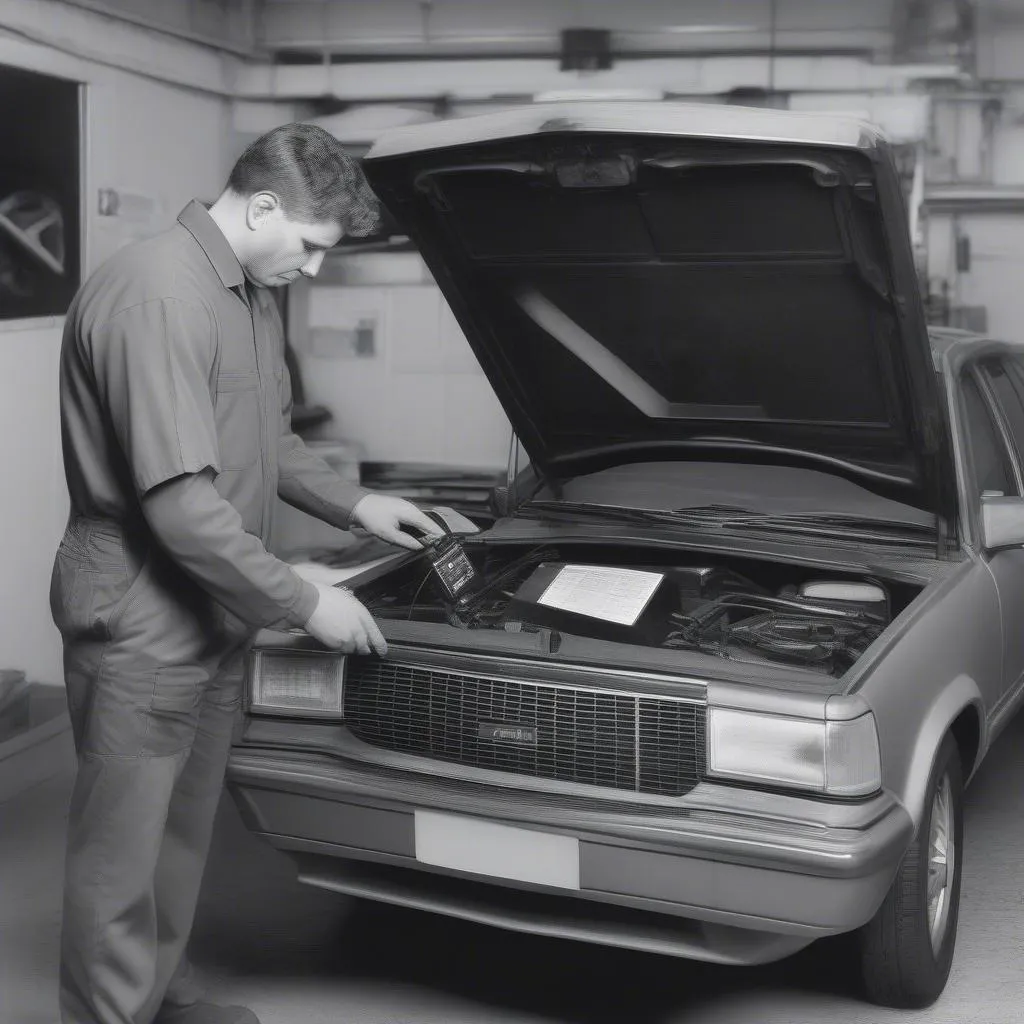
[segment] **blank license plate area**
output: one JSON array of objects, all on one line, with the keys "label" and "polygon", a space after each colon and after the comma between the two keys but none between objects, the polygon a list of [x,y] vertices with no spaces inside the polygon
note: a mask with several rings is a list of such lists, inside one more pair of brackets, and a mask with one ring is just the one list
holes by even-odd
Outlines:
[{"label": "blank license plate area", "polygon": [[415,841],[416,859],[423,864],[503,879],[576,890],[580,888],[579,843],[576,838],[512,827],[469,817],[417,810],[415,814]]}]

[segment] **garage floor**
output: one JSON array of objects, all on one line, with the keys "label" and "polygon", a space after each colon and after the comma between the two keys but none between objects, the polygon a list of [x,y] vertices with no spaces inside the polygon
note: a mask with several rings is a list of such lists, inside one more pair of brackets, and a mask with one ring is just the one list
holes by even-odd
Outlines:
[{"label": "garage floor", "polygon": [[[209,980],[212,998],[250,1005],[265,1024],[525,1024],[530,1021],[587,1024],[743,1024],[915,1021],[930,1024],[1014,1024],[1022,1019],[1024,943],[1024,715],[1002,736],[967,793],[967,842],[960,930],[952,976],[944,997],[930,1010],[912,1013],[879,1010],[860,1002],[841,970],[842,943],[820,943],[779,964],[757,969],[730,969],[522,935],[322,893],[297,885],[287,859],[247,834],[230,799],[223,800],[194,937],[194,957]],[[67,771],[0,806],[0,1024],[56,1024],[55,986],[64,816],[72,776]]]}]

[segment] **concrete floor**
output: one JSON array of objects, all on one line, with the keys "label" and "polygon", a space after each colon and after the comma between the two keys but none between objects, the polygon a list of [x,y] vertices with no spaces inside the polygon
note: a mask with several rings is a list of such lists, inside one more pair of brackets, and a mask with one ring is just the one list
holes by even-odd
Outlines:
[{"label": "concrete floor", "polygon": [[[462,1024],[550,1022],[573,1024],[786,1024],[911,1021],[932,1024],[1015,1024],[1024,1018],[1024,716],[1020,716],[999,741],[967,793],[966,852],[958,945],[951,978],[943,998],[930,1010],[904,1013],[877,1009],[860,1001],[843,970],[843,943],[822,942],[781,963],[754,969],[733,969],[522,935],[341,897],[298,886],[288,859],[247,834],[230,799],[222,803],[192,949],[216,1001],[246,1003],[265,1024]],[[55,985],[64,817],[72,776],[66,771],[0,806],[0,1024],[56,1024]]]}]

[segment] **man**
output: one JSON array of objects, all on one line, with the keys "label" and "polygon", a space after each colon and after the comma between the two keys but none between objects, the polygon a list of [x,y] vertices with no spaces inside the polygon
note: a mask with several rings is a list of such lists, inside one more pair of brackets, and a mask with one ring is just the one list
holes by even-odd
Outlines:
[{"label": "man", "polygon": [[366,235],[377,225],[378,206],[357,165],[330,134],[310,125],[291,124],[274,130],[252,144],[236,163],[224,192],[209,209],[194,200],[167,233],[122,249],[84,284],[68,312],[61,356],[60,388],[63,450],[72,511],[54,565],[50,607],[63,637],[67,694],[79,764],[69,815],[61,960],[60,1002],[63,1024],[259,1024],[250,1010],[199,1002],[185,954],[240,699],[244,656],[259,627],[303,628],[332,649],[385,654],[384,637],[365,608],[348,592],[304,579],[267,551],[276,496],[341,528],[357,525],[395,545],[420,548],[404,525],[437,536],[437,526],[411,503],[344,483],[290,431],[291,394],[279,317],[266,289],[318,272],[325,254],[343,234]]}]

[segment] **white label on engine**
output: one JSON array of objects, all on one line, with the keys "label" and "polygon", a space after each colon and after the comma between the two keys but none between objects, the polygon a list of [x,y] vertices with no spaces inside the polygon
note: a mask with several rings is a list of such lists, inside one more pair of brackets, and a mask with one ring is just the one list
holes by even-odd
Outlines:
[{"label": "white label on engine", "polygon": [[565,565],[537,601],[541,604],[625,625],[634,624],[664,578],[661,573],[612,567]]}]

